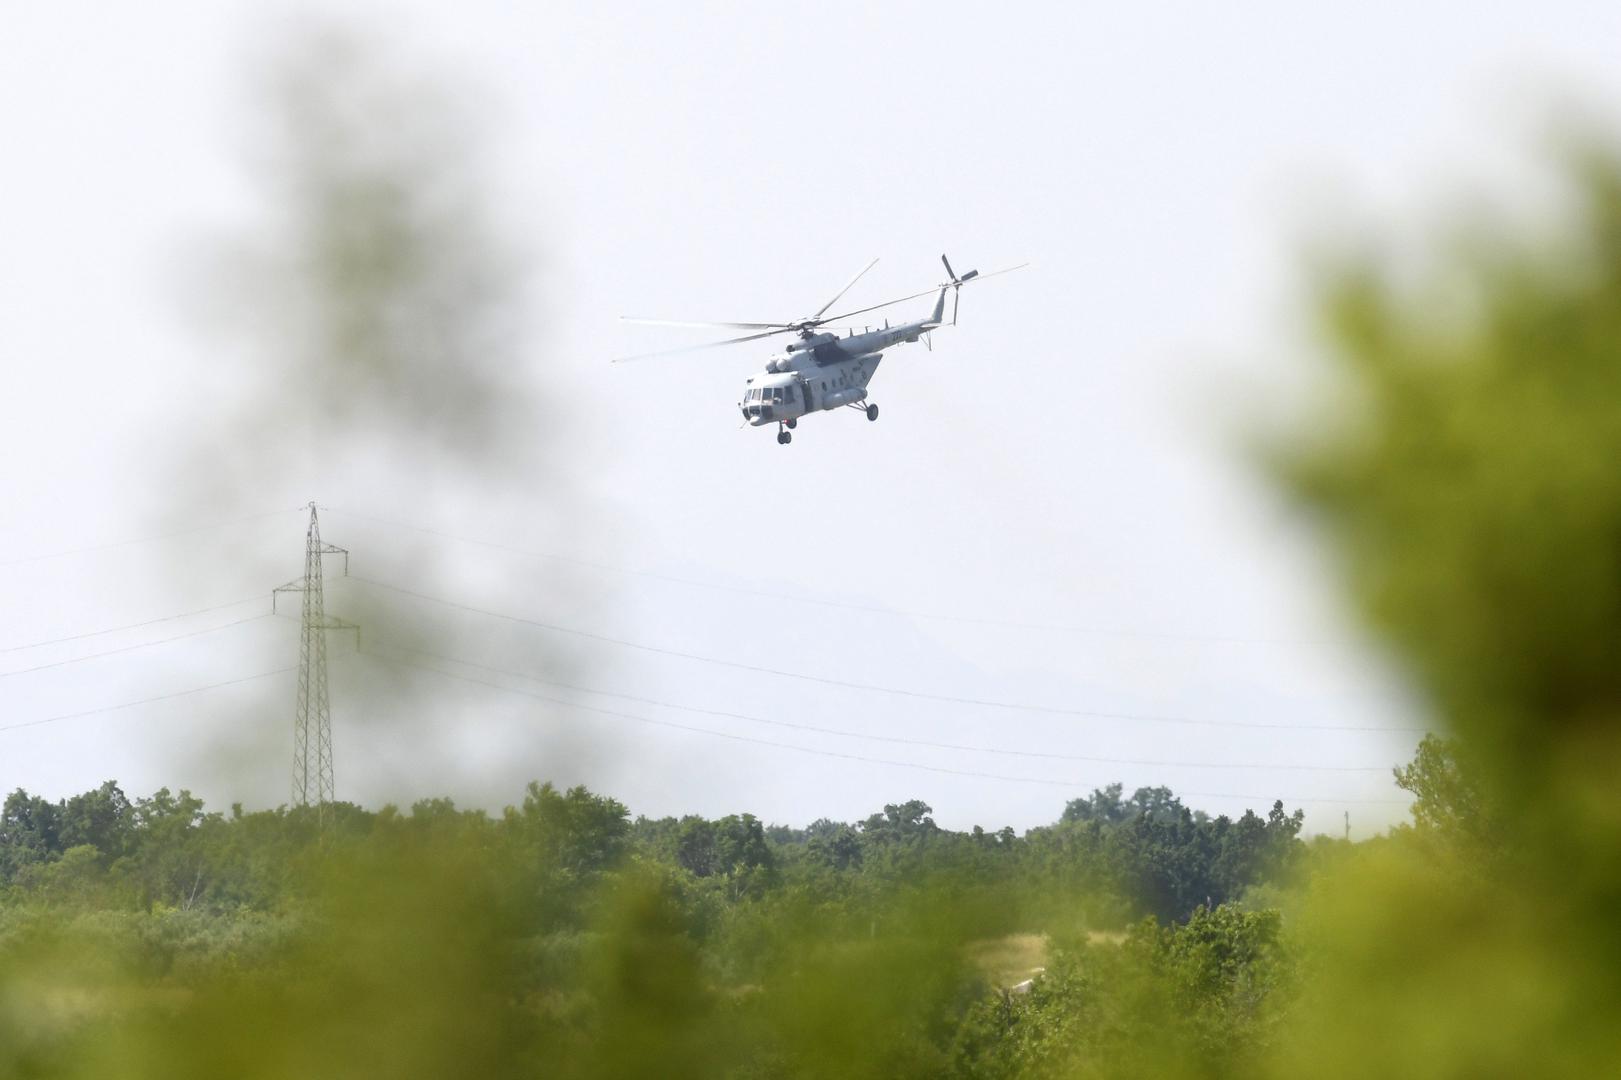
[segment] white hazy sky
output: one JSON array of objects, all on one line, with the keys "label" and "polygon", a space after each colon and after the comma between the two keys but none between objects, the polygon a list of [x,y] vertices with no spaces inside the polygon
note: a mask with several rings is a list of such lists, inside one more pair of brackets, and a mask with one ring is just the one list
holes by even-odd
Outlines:
[{"label": "white hazy sky", "polygon": [[[112,711],[67,716],[284,669],[297,659],[296,623],[266,617],[268,588],[299,575],[305,501],[321,501],[325,537],[352,550],[354,574],[511,615],[728,663],[719,665],[501,621],[334,582],[328,608],[368,620],[367,643],[388,643],[393,620],[432,621],[437,649],[504,670],[567,671],[572,684],[644,698],[627,702],[459,667],[462,680],[386,667],[332,637],[338,795],[371,804],[447,793],[472,806],[515,801],[526,778],[590,784],[649,814],[751,812],[777,822],[859,818],[892,801],[923,797],[948,827],[1043,824],[1092,786],[1167,784],[1212,814],[1302,804],[1311,830],[1371,832],[1404,815],[1387,767],[1408,757],[1417,735],[1361,730],[1430,722],[1346,619],[1322,554],[1241,459],[1238,417],[1309,365],[1300,319],[1302,247],[1360,220],[1431,222],[1461,190],[1520,204],[1538,193],[1532,134],[1554,101],[1616,102],[1621,9],[1612,4],[1038,4],[320,4],[478,106],[492,175],[490,215],[538,267],[525,286],[535,334],[519,375],[550,402],[550,470],[568,489],[436,472],[392,459],[279,467],[222,495],[185,471],[246,407],[231,362],[188,315],[198,248],[251,230],[264,193],[253,174],[254,73],[309,13],[298,5],[0,3],[0,478],[0,786],[64,796],[116,777],[133,793],[186,785],[215,804],[285,802],[294,690],[287,672]],[[752,346],[613,367],[607,359],[702,337],[618,324],[617,315],[779,320],[813,310],[870,256],[884,259],[848,299],[869,303],[929,286],[944,249],[960,271],[1032,260],[1032,269],[965,292],[962,325],[889,354],[872,388],[883,419],[825,413],[802,423],[790,448],[738,424],[732,402],[770,349]],[[59,644],[33,644],[241,601],[237,606]],[[639,718],[567,708],[485,686],[492,682]]]}]

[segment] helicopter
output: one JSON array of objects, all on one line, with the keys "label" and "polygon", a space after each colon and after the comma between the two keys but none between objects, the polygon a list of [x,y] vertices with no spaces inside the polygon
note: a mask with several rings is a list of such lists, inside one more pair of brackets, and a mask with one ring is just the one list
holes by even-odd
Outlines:
[{"label": "helicopter", "polygon": [[[747,378],[743,399],[737,403],[746,424],[757,427],[776,423],[778,444],[788,445],[800,418],[814,412],[848,407],[864,413],[869,421],[877,421],[879,407],[868,400],[868,386],[887,348],[923,340],[932,349],[929,333],[944,324],[944,310],[948,291],[953,299],[951,325],[956,325],[961,286],[1023,268],[1027,263],[984,274],[974,269],[958,277],[945,254],[941,255],[949,281],[901,298],[833,315],[826,314],[879,260],[875,257],[812,315],[790,322],[696,322],[622,317],[622,321],[650,325],[744,329],[756,332],[724,340],[620,358],[618,362],[696,351],[792,333],[800,338],[767,361],[763,372]],[[932,313],[923,319],[892,326],[886,321],[881,329],[837,325],[852,317],[927,296],[939,290]],[[843,337],[832,331],[845,330]]]}]

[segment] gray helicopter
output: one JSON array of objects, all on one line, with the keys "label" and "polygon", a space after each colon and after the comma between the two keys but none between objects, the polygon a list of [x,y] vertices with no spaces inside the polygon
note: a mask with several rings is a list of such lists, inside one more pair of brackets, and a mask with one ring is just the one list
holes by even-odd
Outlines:
[{"label": "gray helicopter", "polygon": [[[868,386],[887,348],[924,339],[942,323],[947,292],[953,295],[952,325],[956,325],[960,288],[965,284],[1023,268],[1027,263],[986,274],[972,270],[958,277],[944,254],[940,257],[950,280],[909,296],[834,315],[825,314],[880,260],[874,258],[813,315],[793,322],[692,322],[624,317],[624,321],[652,325],[745,329],[757,332],[725,340],[621,358],[616,362],[683,353],[792,333],[800,338],[769,359],[763,373],[749,377],[739,408],[748,425],[778,424],[778,444],[790,443],[799,418],[810,413],[846,407],[864,412],[869,422],[878,419],[878,406],[868,401]],[[834,325],[856,316],[929,295],[939,290],[932,314],[920,320],[878,329]],[[845,330],[843,337],[831,331]]]}]

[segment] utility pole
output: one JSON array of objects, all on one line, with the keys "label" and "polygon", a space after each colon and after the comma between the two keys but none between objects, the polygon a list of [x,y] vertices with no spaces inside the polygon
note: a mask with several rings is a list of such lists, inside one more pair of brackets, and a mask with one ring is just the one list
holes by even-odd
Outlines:
[{"label": "utility pole", "polygon": [[327,554],[343,554],[345,576],[348,568],[348,550],[321,541],[316,504],[311,502],[306,538],[303,576],[273,591],[273,612],[276,598],[282,592],[302,592],[299,672],[294,730],[292,801],[295,806],[309,806],[313,800],[324,824],[326,805],[334,801],[334,780],[325,632],[329,629],[354,629],[359,642],[359,626],[325,614],[324,606],[322,557]]}]

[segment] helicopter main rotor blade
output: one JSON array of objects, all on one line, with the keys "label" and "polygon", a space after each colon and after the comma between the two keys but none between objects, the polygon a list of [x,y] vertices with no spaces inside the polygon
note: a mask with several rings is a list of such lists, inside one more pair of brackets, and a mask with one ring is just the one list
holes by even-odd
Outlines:
[{"label": "helicopter main rotor blade", "polygon": [[612,362],[617,363],[692,352],[760,339],[790,331],[792,327],[785,327],[723,340],[616,358]]},{"label": "helicopter main rotor blade", "polygon": [[956,281],[949,281],[933,287],[898,299],[827,317],[826,322],[846,319],[852,316],[862,314],[936,293],[941,288],[959,287],[975,281],[979,281],[1027,267],[1029,262],[983,274],[972,270],[963,278]]},{"label": "helicopter main rotor blade", "polygon": [[879,259],[875,258],[861,270],[831,299],[819,309],[815,313],[811,318],[819,320],[823,314],[848,292],[851,287],[862,277],[875,266]]},{"label": "helicopter main rotor blade", "polygon": [[954,283],[959,281],[945,254],[941,254],[941,258],[950,280]]},{"label": "helicopter main rotor blade", "polygon": [[709,328],[759,329],[789,329],[795,324],[784,322],[747,322],[691,321],[656,319],[622,316],[619,321],[645,325]]},{"label": "helicopter main rotor blade", "polygon": [[826,321],[841,320],[857,315],[862,314],[897,304],[902,303],[935,293],[942,286],[938,286],[897,299],[828,317]]}]

